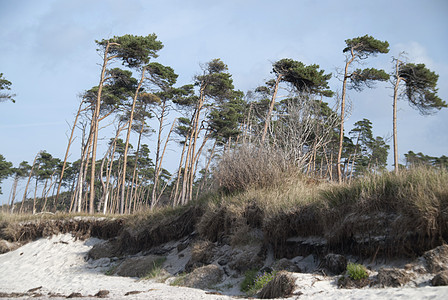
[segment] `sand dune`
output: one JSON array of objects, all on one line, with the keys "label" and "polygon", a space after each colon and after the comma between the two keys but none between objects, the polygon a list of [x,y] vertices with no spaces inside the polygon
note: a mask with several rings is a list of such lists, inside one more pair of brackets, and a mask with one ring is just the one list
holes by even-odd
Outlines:
[{"label": "sand dune", "polygon": [[[91,238],[85,241],[77,241],[69,234],[65,234],[42,239],[29,243],[14,251],[0,255],[0,292],[4,298],[12,297],[14,293],[22,293],[23,298],[35,297],[39,299],[46,299],[53,295],[52,299],[64,299],[75,292],[87,299],[92,298],[101,290],[110,292],[105,296],[112,299],[231,299],[236,297],[213,294],[204,290],[172,286],[150,280],[138,280],[140,279],[104,275],[110,266],[108,260],[87,260],[87,253],[92,246],[102,240]],[[310,274],[295,273],[298,289],[292,298],[307,299],[448,299],[448,287],[436,287],[428,286],[379,289],[380,288],[350,289],[337,289],[334,278]]]}]

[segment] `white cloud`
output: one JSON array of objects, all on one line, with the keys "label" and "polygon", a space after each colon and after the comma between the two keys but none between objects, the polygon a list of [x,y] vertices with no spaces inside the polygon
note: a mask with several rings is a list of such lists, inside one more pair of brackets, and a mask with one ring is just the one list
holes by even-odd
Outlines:
[{"label": "white cloud", "polygon": [[422,45],[415,41],[405,43],[399,43],[392,46],[392,50],[391,52],[394,56],[398,58],[399,54],[403,52],[403,58],[409,62],[416,63],[424,63],[428,68],[432,69],[436,69],[436,64],[433,60],[429,55],[427,49]]}]

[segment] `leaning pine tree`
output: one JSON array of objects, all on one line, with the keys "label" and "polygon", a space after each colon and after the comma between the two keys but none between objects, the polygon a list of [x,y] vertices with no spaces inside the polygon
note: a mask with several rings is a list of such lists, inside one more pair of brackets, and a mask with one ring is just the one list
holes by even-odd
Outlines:
[{"label": "leaning pine tree", "polygon": [[347,87],[358,91],[362,90],[364,86],[371,87],[375,81],[384,81],[388,80],[390,76],[383,70],[379,70],[374,68],[358,69],[351,71],[349,67],[354,62],[358,62],[358,63],[372,55],[375,55],[379,53],[389,53],[389,43],[386,41],[380,41],[368,35],[345,40],[347,46],[343,51],[346,55],[346,62],[344,72],[341,105],[341,116],[339,144],[337,163],[338,182],[342,182],[341,160],[344,136],[344,119],[345,107],[346,91]]},{"label": "leaning pine tree", "polygon": [[[117,60],[122,62],[126,67],[141,70],[142,75],[142,79],[136,90],[135,95],[138,95],[145,70],[141,67],[148,63],[151,57],[157,57],[156,52],[164,46],[162,44],[154,33],[144,37],[142,36],[126,35],[96,42],[103,54],[103,61],[101,74],[97,92],[97,100],[94,106],[94,113],[92,117],[91,131],[93,135],[92,148],[92,155],[89,210],[91,214],[94,212],[95,182],[95,167],[99,125],[98,127],[103,87],[108,78],[105,76],[107,72],[107,66]],[[124,201],[123,197],[124,193],[122,189],[120,208],[120,213],[123,213],[124,207]],[[134,97],[131,112],[134,112],[136,97]],[[132,116],[129,122],[130,127],[132,124]],[[127,148],[125,152],[125,158],[127,155]],[[126,162],[124,162],[123,166],[126,166]],[[128,146],[128,137],[126,144]]]},{"label": "leaning pine tree", "polygon": [[301,62],[290,59],[281,59],[273,64],[273,72],[276,76],[272,97],[266,117],[263,131],[261,139],[261,142],[264,143],[269,126],[280,82],[286,82],[290,84],[299,92],[307,91],[313,94],[317,94],[329,97],[333,96],[333,92],[329,90],[328,83],[332,75],[331,74],[324,74],[324,70],[319,70],[319,65],[314,64],[309,66],[307,66]]},{"label": "leaning pine tree", "polygon": [[[395,171],[397,174],[399,169],[398,162],[397,127],[397,100],[399,96],[403,97],[404,99],[408,100],[409,104],[419,110],[422,115],[429,115],[447,106],[447,103],[437,96],[437,87],[438,75],[430,70],[426,68],[424,64],[405,63],[397,59],[396,58],[393,109],[393,129],[394,151],[394,165]],[[400,92],[399,87],[401,81],[405,81],[404,90]]]}]

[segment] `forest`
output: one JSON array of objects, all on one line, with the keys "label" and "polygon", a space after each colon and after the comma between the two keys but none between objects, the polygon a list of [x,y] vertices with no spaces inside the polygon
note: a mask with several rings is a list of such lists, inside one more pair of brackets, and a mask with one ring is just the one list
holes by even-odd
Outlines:
[{"label": "forest", "polygon": [[[2,206],[3,210],[11,213],[72,212],[80,213],[129,214],[157,207],[175,207],[184,205],[212,193],[233,194],[253,188],[275,186],[293,177],[308,182],[327,182],[343,185],[370,174],[395,173],[418,166],[425,166],[437,169],[448,169],[448,156],[433,157],[410,150],[405,154],[405,164],[399,164],[397,137],[397,100],[401,98],[423,115],[430,115],[448,106],[437,94],[438,75],[421,63],[409,62],[403,57],[393,58],[394,70],[392,74],[374,67],[375,56],[389,54],[389,43],[367,35],[345,40],[346,48],[340,49],[345,57],[341,86],[331,89],[328,82],[333,75],[323,70],[316,64],[307,65],[289,58],[280,59],[272,64],[271,79],[250,91],[243,92],[235,89],[232,77],[225,62],[218,58],[202,64],[192,82],[182,86],[177,85],[178,75],[173,68],[157,62],[158,53],[164,46],[154,33],[147,36],[123,35],[95,42],[102,59],[98,85],[86,88],[81,94],[78,109],[72,122],[65,157],[59,159],[42,149],[33,159],[14,166],[0,154],[0,182],[9,177],[13,178],[13,184],[9,194],[8,203]],[[375,82],[389,82],[393,88],[393,137],[373,136],[373,123],[367,119],[357,120],[349,132],[343,130],[350,111],[346,95],[375,87]],[[0,74],[0,101],[14,101],[12,83]],[[68,161],[75,137],[82,139],[80,157],[73,161]],[[167,170],[167,151],[176,148],[176,170]],[[394,155],[393,171],[387,170],[387,158],[390,150]],[[25,186],[23,193],[18,193],[19,182]],[[155,143],[148,143],[151,134],[155,139]]]}]

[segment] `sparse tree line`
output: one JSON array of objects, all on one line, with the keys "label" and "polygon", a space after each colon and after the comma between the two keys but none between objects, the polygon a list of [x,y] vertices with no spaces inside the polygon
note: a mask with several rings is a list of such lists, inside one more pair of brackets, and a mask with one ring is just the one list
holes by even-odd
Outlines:
[{"label": "sparse tree line", "polygon": [[[361,91],[364,87],[372,88],[375,82],[390,80],[394,86],[393,111],[393,135],[395,172],[399,170],[398,159],[396,117],[396,101],[401,97],[424,114],[432,113],[448,105],[437,96],[437,75],[422,64],[413,64],[395,58],[395,71],[392,75],[375,68],[357,69],[356,65],[364,65],[366,59],[389,52],[389,44],[367,35],[346,40],[346,62],[343,74],[341,95],[330,90],[328,82],[332,76],[315,64],[309,66],[291,59],[282,59],[273,63],[273,79],[245,94],[234,88],[232,77],[225,63],[218,58],[205,63],[191,84],[180,86],[176,85],[178,76],[172,68],[154,61],[163,46],[155,34],[145,36],[126,35],[96,42],[102,61],[98,85],[84,91],[72,126],[65,157],[61,160],[44,151],[38,153],[31,164],[25,161],[15,168],[0,155],[0,180],[10,176],[14,178],[8,205],[10,212],[68,211],[75,212],[129,213],[161,205],[184,205],[208,189],[213,168],[222,157],[238,148],[269,149],[269,156],[281,156],[278,167],[286,169],[291,165],[310,176],[343,182],[366,172],[385,170],[389,147],[384,137],[374,137],[372,131],[373,124],[367,119],[357,121],[347,136],[344,132],[344,123],[348,112],[346,100],[348,90]],[[447,168],[447,157],[435,158],[410,152],[406,155],[406,165],[424,164]],[[178,155],[178,168],[172,173],[164,168],[167,151],[172,143],[177,143]],[[82,140],[79,160],[67,162],[76,135]],[[109,127],[106,149],[105,153],[97,152],[104,138],[100,133]],[[9,90],[11,83],[0,74],[0,90]],[[25,182],[23,197],[18,200],[17,187],[20,180]],[[155,138],[155,144],[150,146],[145,142],[151,133]],[[13,94],[1,93],[1,100],[12,100]],[[333,99],[336,105],[332,108],[325,99]],[[131,135],[136,144],[131,145]]]}]

